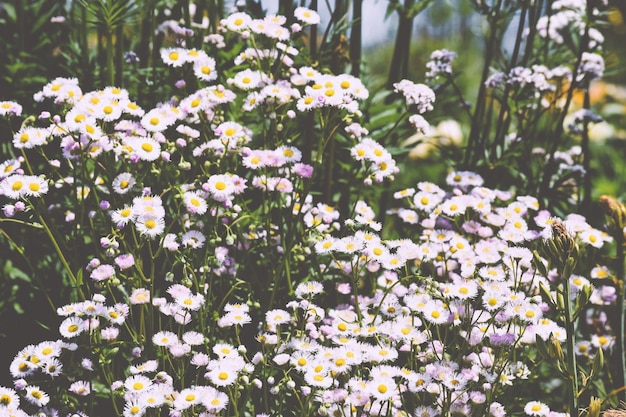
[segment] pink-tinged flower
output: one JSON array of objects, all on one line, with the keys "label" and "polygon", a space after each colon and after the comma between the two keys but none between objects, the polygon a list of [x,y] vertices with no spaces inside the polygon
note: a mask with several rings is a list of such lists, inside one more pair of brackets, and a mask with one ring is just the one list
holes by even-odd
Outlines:
[{"label": "pink-tinged flower", "polygon": [[115,275],[115,270],[113,266],[107,264],[103,264],[94,269],[89,276],[95,281],[103,281],[112,277]]},{"label": "pink-tinged flower", "polygon": [[111,341],[116,340],[119,334],[119,329],[115,327],[106,327],[108,328],[101,329],[101,335],[103,340]]},{"label": "pink-tinged flower", "polygon": [[74,393],[80,396],[86,396],[90,394],[91,390],[91,386],[89,382],[80,380],[72,383],[69,388],[69,391]]},{"label": "pink-tinged flower", "polygon": [[140,304],[146,304],[150,302],[150,291],[144,288],[138,288],[134,290],[133,289],[132,295],[131,293],[130,300],[131,304],[135,305]]},{"label": "pink-tinged flower", "polygon": [[293,170],[295,174],[303,178],[311,178],[313,174],[314,169],[311,165],[303,163],[297,163],[293,165]]},{"label": "pink-tinged flower", "polygon": [[135,263],[135,262],[134,258],[132,254],[121,254],[114,259],[115,264],[122,270],[132,267]]}]

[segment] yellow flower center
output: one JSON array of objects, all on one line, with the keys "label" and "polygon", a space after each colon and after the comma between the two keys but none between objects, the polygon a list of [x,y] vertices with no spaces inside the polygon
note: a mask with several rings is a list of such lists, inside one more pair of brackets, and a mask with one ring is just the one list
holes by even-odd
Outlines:
[{"label": "yellow flower center", "polygon": [[220,191],[223,191],[227,186],[225,182],[221,181],[217,181],[215,184],[215,188]]}]

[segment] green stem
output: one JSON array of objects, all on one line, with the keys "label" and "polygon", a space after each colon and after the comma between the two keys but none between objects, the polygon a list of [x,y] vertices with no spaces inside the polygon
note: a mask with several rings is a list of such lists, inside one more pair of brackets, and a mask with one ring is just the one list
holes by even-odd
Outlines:
[{"label": "green stem", "polygon": [[[619,325],[616,331],[616,337],[618,341],[616,354],[619,362],[617,381],[617,386],[624,386],[626,379],[626,342],[624,333],[626,326],[626,314],[625,310],[626,302],[626,294],[624,286],[625,265],[624,238],[624,234],[621,227],[615,233],[616,244],[617,266],[616,275],[618,279],[618,287],[617,310],[619,313]],[[621,401],[626,401],[626,390],[621,396]]]},{"label": "green stem", "polygon": [[485,48],[485,58],[483,70],[479,86],[478,96],[476,100],[476,108],[474,112],[471,125],[471,129],[465,153],[463,164],[466,168],[473,168],[477,161],[479,151],[481,150],[482,140],[480,136],[481,127],[484,122],[483,116],[486,102],[485,97],[487,92],[485,82],[489,75],[490,67],[495,55],[500,32],[498,29],[498,23],[500,19],[500,11],[502,4],[502,0],[498,0],[494,7],[494,11],[490,20],[489,18],[490,30],[490,36],[487,44]]},{"label": "green stem", "polygon": [[114,57],[113,36],[113,30],[111,27],[107,27],[106,52],[107,71],[108,81],[107,81],[109,86],[113,86],[115,83]]},{"label": "green stem", "polygon": [[573,306],[571,298],[571,287],[569,277],[564,277],[564,297],[566,335],[567,361],[567,366],[569,377],[567,382],[569,387],[569,408],[570,416],[574,417],[578,417],[578,381],[577,366],[575,352],[575,327]]},{"label": "green stem", "polygon": [[74,286],[77,290],[82,301],[86,299],[86,298],[80,286],[82,285],[72,270],[57,241],[52,231],[41,214],[39,214],[40,212],[33,207],[33,211],[36,212],[40,222],[43,228],[51,242],[59,258],[70,278]]}]

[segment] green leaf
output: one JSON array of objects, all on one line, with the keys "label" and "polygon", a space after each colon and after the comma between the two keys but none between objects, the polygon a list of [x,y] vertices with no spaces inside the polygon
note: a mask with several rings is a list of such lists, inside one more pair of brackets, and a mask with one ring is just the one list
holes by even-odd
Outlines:
[{"label": "green leaf", "polygon": [[604,356],[603,351],[602,349],[598,349],[598,351],[595,356],[592,368],[592,377],[597,378],[599,375],[604,365]]},{"label": "green leaf", "polygon": [[546,360],[551,360],[550,356],[546,342],[538,335],[536,335],[536,345],[540,356]]},{"label": "green leaf", "polygon": [[551,293],[549,288],[546,286],[544,282],[539,282],[539,287],[541,296],[544,301],[549,304],[552,308],[556,307],[556,303]]},{"label": "green leaf", "polygon": [[542,276],[546,277],[548,275],[548,271],[543,259],[535,249],[533,252],[533,256],[534,264],[536,268]]},{"label": "green leaf", "polygon": [[3,8],[5,11],[12,24],[16,24],[17,22],[17,16],[15,8],[13,5],[7,2],[3,2]]}]

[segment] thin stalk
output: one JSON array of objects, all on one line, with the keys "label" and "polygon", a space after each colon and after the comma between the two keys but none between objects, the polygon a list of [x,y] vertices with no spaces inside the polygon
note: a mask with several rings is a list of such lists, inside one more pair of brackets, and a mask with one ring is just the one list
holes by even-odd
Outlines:
[{"label": "thin stalk", "polygon": [[[565,104],[556,125],[556,130],[553,136],[552,145],[548,154],[548,160],[545,166],[544,173],[539,192],[539,197],[545,197],[549,195],[551,191],[549,187],[550,180],[555,169],[554,158],[564,131],[564,122],[569,110],[573,98],[574,92],[578,86],[578,78],[580,66],[582,61],[582,56],[589,43],[589,34],[590,24],[589,20],[585,26],[585,30],[581,38],[580,47],[576,62],[571,75],[571,83],[568,90]],[[590,20],[592,15],[591,10],[591,1],[587,6],[587,15]]]},{"label": "thin stalk", "polygon": [[[510,109],[508,105],[508,99],[511,92],[511,88],[509,84],[506,84],[501,105],[501,110],[498,119],[495,138],[492,150],[492,155],[495,155],[497,147],[504,147],[505,138],[510,122]],[[519,20],[514,49],[509,66],[509,70],[516,66],[523,35],[528,7],[526,3],[523,3],[521,14]]]},{"label": "thin stalk", "polygon": [[574,309],[571,298],[571,287],[569,277],[564,277],[564,297],[566,337],[567,361],[567,366],[569,377],[567,382],[569,389],[569,408],[570,416],[574,417],[578,416],[578,379],[577,364],[575,352],[575,334]]},{"label": "thin stalk", "polygon": [[[619,362],[617,380],[617,386],[622,386],[626,385],[626,337],[625,333],[626,325],[626,313],[625,309],[626,303],[626,293],[624,283],[625,271],[626,267],[625,262],[625,250],[624,246],[625,242],[624,235],[620,227],[614,235],[616,242],[616,254],[617,260],[615,273],[618,280],[618,285],[617,310],[619,313],[619,325],[616,330],[616,337],[618,341],[616,355]],[[621,401],[626,401],[626,390],[621,395]]]},{"label": "thin stalk", "polygon": [[108,86],[113,86],[115,83],[115,61],[113,39],[113,30],[111,27],[107,27],[106,36],[106,54],[107,76],[107,80]]},{"label": "thin stalk", "polygon": [[476,108],[472,120],[470,133],[463,163],[466,168],[472,168],[476,161],[476,155],[481,146],[482,141],[479,136],[480,135],[481,127],[484,122],[483,117],[486,102],[485,98],[486,94],[486,87],[485,82],[489,75],[489,70],[496,51],[499,39],[499,32],[497,26],[500,15],[500,9],[502,5],[502,0],[498,0],[496,6],[495,4],[493,17],[490,21],[490,35],[485,50],[485,60],[478,93],[476,101]]},{"label": "thin stalk", "polygon": [[[581,144],[581,148],[583,160],[582,162],[584,171],[583,186],[583,196],[581,204],[581,211],[584,215],[589,216],[591,215],[591,192],[592,186],[590,166],[591,154],[589,143],[589,128],[588,130],[589,121],[587,117],[584,118]],[[584,92],[584,100],[583,107],[586,111],[590,109],[590,99],[589,86],[587,85]]]},{"label": "thin stalk", "polygon": [[93,85],[93,81],[91,79],[91,71],[86,70],[89,66],[89,52],[88,43],[89,31],[87,21],[87,9],[85,5],[79,3],[80,13],[79,39],[80,53],[80,62],[87,80],[85,80],[88,86],[90,87]]},{"label": "thin stalk", "polygon": [[350,39],[351,74],[356,77],[360,77],[360,68],[362,53],[362,0],[354,0],[352,7],[353,7],[353,14]]},{"label": "thin stalk", "polygon": [[412,9],[416,0],[405,0],[403,8],[398,11],[399,16],[398,31],[397,30],[393,54],[388,77],[388,87],[391,88],[393,84],[408,76],[408,63],[413,22],[414,15],[410,17],[408,11]]},{"label": "thin stalk", "polygon": [[121,88],[124,86],[123,80],[124,52],[124,29],[123,25],[119,25],[116,30],[116,41],[115,45],[116,49],[115,58],[115,85]]},{"label": "thin stalk", "polygon": [[52,231],[43,217],[40,213],[40,211],[33,208],[33,211],[37,213],[38,218],[42,226],[54,248],[56,253],[69,276],[74,286],[77,290],[79,294],[81,300],[85,300],[86,298],[79,284],[78,279],[74,273],[60,247],[57,240],[54,235]]},{"label": "thin stalk", "polygon": [[[26,254],[23,247],[16,242],[11,237],[4,229],[0,228],[0,235],[4,236],[12,247],[22,256],[30,268],[34,271],[35,269]],[[39,284],[47,301],[51,308],[51,311],[56,312],[56,307],[47,290],[44,285],[41,285],[38,274],[33,274],[34,278]],[[42,228],[29,223],[24,222],[20,221],[15,222],[38,228]],[[0,219],[0,222],[5,221],[10,221],[14,219]]]},{"label": "thin stalk", "polygon": [[[317,25],[311,25],[309,29],[310,37],[309,41],[310,45],[309,50],[312,61],[316,61],[318,59],[317,52]],[[309,8],[312,10],[317,11],[318,7],[318,3],[317,0],[311,0]]]}]

